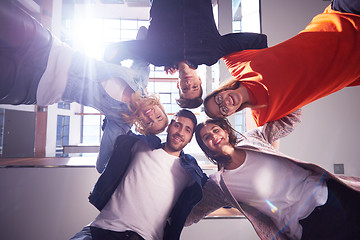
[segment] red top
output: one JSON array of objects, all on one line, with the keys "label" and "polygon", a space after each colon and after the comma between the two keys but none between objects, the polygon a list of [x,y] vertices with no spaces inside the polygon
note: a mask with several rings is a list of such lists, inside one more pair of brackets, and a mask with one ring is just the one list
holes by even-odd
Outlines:
[{"label": "red top", "polygon": [[259,106],[252,109],[253,118],[258,126],[280,118],[309,103],[348,86],[360,85],[360,16],[355,14],[343,13],[331,10],[330,6],[325,9],[324,13],[317,15],[305,29],[294,37],[275,46],[258,50],[246,50],[228,55],[223,58],[230,72],[235,79],[242,82],[249,91],[252,105]]}]

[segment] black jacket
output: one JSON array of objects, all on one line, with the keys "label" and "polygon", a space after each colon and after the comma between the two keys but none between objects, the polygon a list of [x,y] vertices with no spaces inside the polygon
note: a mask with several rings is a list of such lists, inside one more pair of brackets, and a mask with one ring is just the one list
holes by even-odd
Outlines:
[{"label": "black jacket", "polygon": [[[104,171],[98,180],[92,192],[89,197],[90,202],[99,210],[101,211],[106,204],[117,187],[122,180],[126,171],[132,161],[131,150],[134,145],[137,141],[144,141],[152,148],[156,149],[161,147],[160,139],[154,135],[145,136],[132,134],[130,135],[120,135],[117,139],[115,144],[113,153]],[[198,165],[195,159],[190,155],[181,152],[180,157],[180,164],[189,174],[195,181],[194,184],[184,189],[171,212],[166,224],[164,231],[164,239],[170,240],[179,239],[182,230],[186,219],[192,209],[202,198],[202,187],[208,179],[206,175]]]},{"label": "black jacket", "polygon": [[205,64],[209,66],[213,65],[222,57],[230,53],[247,49],[259,49],[267,47],[267,39],[266,35],[253,33],[232,33],[222,36],[218,32],[214,18],[211,0],[154,0],[150,12],[150,24],[147,35],[146,40],[136,40],[117,43],[117,47],[120,48],[121,59],[129,58],[134,59],[138,58],[143,59],[156,66],[172,66],[182,61],[187,61],[196,68],[198,65]]}]

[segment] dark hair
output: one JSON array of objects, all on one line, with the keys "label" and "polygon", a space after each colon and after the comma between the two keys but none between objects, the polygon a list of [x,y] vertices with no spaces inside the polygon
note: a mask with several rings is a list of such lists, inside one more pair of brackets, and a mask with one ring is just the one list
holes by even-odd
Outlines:
[{"label": "dark hair", "polygon": [[209,119],[204,122],[198,124],[195,129],[195,134],[196,140],[199,146],[205,154],[206,156],[212,163],[217,164],[224,164],[228,163],[231,159],[230,156],[226,155],[221,155],[217,153],[212,151],[206,146],[201,137],[200,134],[201,129],[207,124],[214,124],[218,126],[224,130],[229,134],[229,144],[235,148],[237,143],[240,142],[235,133],[238,132],[232,128],[230,124],[226,119],[217,118],[215,119]]},{"label": "dark hair", "polygon": [[189,110],[185,109],[182,109],[180,110],[176,113],[174,114],[173,118],[170,123],[170,126],[174,121],[173,119],[176,117],[184,117],[189,119],[193,122],[194,126],[194,128],[196,127],[197,123],[197,119],[193,112]]},{"label": "dark hair", "polygon": [[[224,85],[220,86],[219,88],[215,90],[207,96],[206,97],[204,101],[204,110],[207,116],[211,118],[217,118],[220,116],[215,116],[211,114],[208,110],[207,105],[209,100],[219,93],[226,90],[234,90],[240,87],[240,82],[234,79],[231,79],[229,82]],[[237,112],[239,110],[238,108]]]},{"label": "dark hair", "polygon": [[[180,94],[180,98],[178,99],[176,99],[177,104],[182,108],[186,108],[193,109],[199,107],[203,102],[202,96],[203,94],[203,90],[201,86],[200,87],[200,93],[199,97],[192,99],[186,99]],[[180,89],[179,92],[180,93]]]}]

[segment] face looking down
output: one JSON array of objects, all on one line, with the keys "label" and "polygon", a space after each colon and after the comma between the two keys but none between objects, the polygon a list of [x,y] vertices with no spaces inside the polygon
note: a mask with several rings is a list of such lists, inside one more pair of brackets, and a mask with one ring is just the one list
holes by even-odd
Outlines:
[{"label": "face looking down", "polygon": [[201,86],[202,82],[195,69],[190,68],[187,64],[183,63],[183,65],[179,64],[179,79],[177,83],[177,85],[181,97],[187,99],[194,99],[200,97],[201,93]]}]

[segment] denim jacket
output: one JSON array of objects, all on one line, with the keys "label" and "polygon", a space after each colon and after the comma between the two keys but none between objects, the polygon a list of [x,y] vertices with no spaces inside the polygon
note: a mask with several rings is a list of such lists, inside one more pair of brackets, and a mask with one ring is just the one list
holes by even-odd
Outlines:
[{"label": "denim jacket", "polygon": [[[134,135],[130,133],[127,135],[122,135],[118,137],[115,144],[113,153],[104,171],[96,183],[94,188],[89,197],[89,200],[100,212],[106,204],[117,187],[122,180],[127,169],[132,159],[131,150],[135,143],[140,140],[145,142],[154,149],[162,147],[162,145],[159,138],[154,135],[147,136],[139,135]],[[195,181],[194,184],[184,189],[171,212],[170,216],[166,221],[166,225],[164,231],[164,239],[179,239],[183,226],[188,215],[192,209],[202,198],[202,187],[208,179],[206,175],[198,165],[195,159],[190,155],[181,152],[180,157],[180,164],[189,174]]]},{"label": "denim jacket", "polygon": [[148,75],[149,73],[148,64],[140,61],[134,61],[133,65],[129,68],[89,58],[84,55],[79,53],[75,53],[69,70],[68,79],[65,91],[62,97],[62,101],[75,102],[87,106],[95,108],[106,116],[107,122],[101,141],[99,153],[96,167],[98,172],[102,172],[106,165],[111,155],[116,138],[120,135],[124,135],[130,130],[131,126],[123,121],[119,112],[130,113],[126,103],[115,100],[106,92],[101,83],[111,78],[119,78],[125,81],[134,91],[139,92],[144,95],[148,81]]}]

